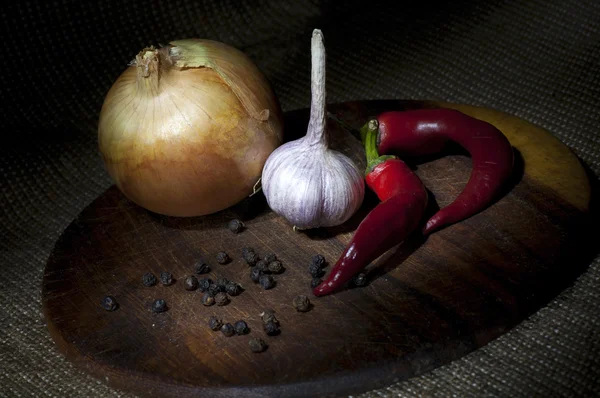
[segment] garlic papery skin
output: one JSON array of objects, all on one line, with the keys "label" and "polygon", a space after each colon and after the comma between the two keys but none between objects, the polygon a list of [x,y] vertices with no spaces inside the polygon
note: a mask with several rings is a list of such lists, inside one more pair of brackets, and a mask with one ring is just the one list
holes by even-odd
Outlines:
[{"label": "garlic papery skin", "polygon": [[311,73],[311,110],[307,134],[302,138],[284,144],[271,153],[264,166],[262,176],[262,188],[268,204],[273,211],[287,220],[298,229],[306,229],[337,226],[347,221],[361,206],[364,196],[364,183],[362,174],[352,160],[343,154],[328,147],[329,142],[326,121],[325,54],[322,31],[314,29],[311,43],[312,68]]}]

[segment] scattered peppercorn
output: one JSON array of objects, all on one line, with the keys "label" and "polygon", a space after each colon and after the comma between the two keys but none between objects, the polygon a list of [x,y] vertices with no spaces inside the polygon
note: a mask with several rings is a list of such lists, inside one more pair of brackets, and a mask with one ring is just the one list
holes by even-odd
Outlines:
[{"label": "scattered peppercorn", "polygon": [[249,344],[251,351],[255,353],[259,353],[265,351],[268,346],[267,345],[264,340],[263,340],[259,338],[252,338],[249,340]]},{"label": "scattered peppercorn", "polygon": [[254,253],[256,251],[251,247],[244,247],[242,250],[242,257],[245,258],[250,252]]},{"label": "scattered peppercorn", "polygon": [[231,260],[227,253],[225,252],[220,252],[216,254],[216,259],[219,264],[226,264],[230,262]]},{"label": "scattered peppercorn", "polygon": [[226,286],[226,292],[231,296],[235,296],[239,295],[241,291],[241,287],[238,283],[234,282],[229,282]]},{"label": "scattered peppercorn", "polygon": [[196,262],[194,266],[196,274],[205,274],[211,271],[209,264],[207,263],[202,259],[200,259],[200,260]]},{"label": "scattered peppercorn", "polygon": [[189,276],[185,279],[184,284],[185,289],[189,291],[192,291],[197,289],[199,285],[198,279],[195,276],[191,275],[193,276]]},{"label": "scattered peppercorn", "polygon": [[228,304],[230,300],[227,294],[223,292],[218,292],[214,297],[214,299],[217,305],[220,306],[224,306]]},{"label": "scattered peppercorn", "polygon": [[208,291],[212,283],[212,280],[208,278],[203,278],[198,281],[198,287],[201,292],[205,292]]},{"label": "scattered peppercorn", "polygon": [[280,329],[278,323],[277,323],[273,321],[269,321],[263,324],[263,328],[266,334],[272,336],[276,335],[280,333]]},{"label": "scattered peppercorn", "polygon": [[259,268],[253,267],[252,266],[250,273],[250,277],[253,282],[258,283],[260,278],[263,274],[263,273]]},{"label": "scattered peppercorn", "polygon": [[202,299],[202,304],[205,306],[211,306],[215,304],[215,299],[213,295],[212,295],[208,292],[207,292],[203,294]]},{"label": "scattered peppercorn", "polygon": [[323,255],[318,254],[316,255],[314,255],[311,260],[311,263],[316,265],[320,268],[322,268],[326,266],[326,260]]},{"label": "scattered peppercorn", "polygon": [[235,330],[233,326],[229,323],[222,324],[221,331],[225,336],[230,337],[234,335],[235,334]]},{"label": "scattered peppercorn", "polygon": [[237,234],[241,232],[244,228],[245,227],[244,223],[237,219],[232,219],[228,224],[228,229],[235,234]]},{"label": "scattered peppercorn", "polygon": [[234,324],[234,328],[237,335],[242,335],[248,333],[249,329],[247,323],[241,319]]},{"label": "scattered peppercorn", "polygon": [[259,257],[255,252],[251,251],[253,252],[248,252],[244,257],[244,259],[248,265],[252,266],[256,265],[259,260]]},{"label": "scattered peppercorn", "polygon": [[165,300],[161,299],[158,299],[154,301],[152,305],[152,311],[155,313],[161,313],[166,311],[167,309],[167,305]]},{"label": "scattered peppercorn", "polygon": [[303,295],[299,295],[293,299],[293,305],[296,310],[300,312],[306,312],[310,310],[311,306],[310,300],[309,300],[307,296]]},{"label": "scattered peppercorn", "polygon": [[219,277],[216,282],[217,287],[218,285],[219,291],[224,291],[226,290],[226,286],[229,282],[228,279],[227,279],[223,277]]},{"label": "scattered peppercorn", "polygon": [[260,315],[261,319],[265,324],[268,322],[273,322],[278,325],[279,323],[275,315],[275,311],[271,309],[265,309]]},{"label": "scattered peppercorn", "polygon": [[277,256],[273,253],[269,253],[264,256],[264,259],[267,263],[268,264],[272,262],[277,260]]},{"label": "scattered peppercorn", "polygon": [[209,319],[208,324],[211,330],[212,329],[213,331],[217,331],[222,327],[223,323],[222,320],[218,318],[215,316],[211,316]]},{"label": "scattered peppercorn", "polygon": [[116,300],[113,296],[105,296],[101,302],[101,307],[107,311],[113,311],[117,309],[118,305],[117,301]]},{"label": "scattered peppercorn", "polygon": [[212,282],[207,291],[207,293],[213,297],[218,293],[221,291],[218,285]]},{"label": "scattered peppercorn", "polygon": [[259,283],[263,289],[268,290],[274,287],[275,283],[274,278],[270,275],[265,274],[261,275],[259,279]]},{"label": "scattered peppercorn", "polygon": [[364,273],[358,273],[352,280],[353,284],[358,287],[361,287],[366,285],[367,283],[367,275]]},{"label": "scattered peppercorn", "polygon": [[323,275],[323,270],[321,266],[315,263],[311,263],[308,268],[309,273],[313,276],[313,278],[319,277]]},{"label": "scattered peppercorn", "polygon": [[318,277],[313,277],[311,281],[311,288],[315,288],[321,284],[322,283],[322,279]]},{"label": "scattered peppercorn", "polygon": [[261,272],[265,273],[269,273],[268,268],[268,263],[264,260],[258,260],[254,266],[254,267],[260,270]]},{"label": "scattered peppercorn", "polygon": [[162,271],[164,272],[161,272],[160,277],[161,284],[168,286],[172,284],[173,282],[173,277],[171,273],[166,271]]},{"label": "scattered peppercorn", "polygon": [[274,260],[268,264],[268,269],[271,273],[278,274],[282,273],[284,269],[282,264],[281,261],[277,260]]},{"label": "scattered peppercorn", "polygon": [[156,276],[152,273],[148,272],[143,275],[142,280],[144,286],[149,287],[156,285],[157,281],[157,280]]}]

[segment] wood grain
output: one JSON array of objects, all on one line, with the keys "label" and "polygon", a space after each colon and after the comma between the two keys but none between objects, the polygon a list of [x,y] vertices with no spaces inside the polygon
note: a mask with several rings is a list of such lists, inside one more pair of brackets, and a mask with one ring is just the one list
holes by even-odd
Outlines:
[{"label": "wood grain", "polygon": [[[522,120],[495,111],[462,105],[401,101],[374,101],[338,104],[328,110],[357,129],[370,117],[384,110],[450,106],[494,124],[507,135],[518,155],[515,176],[505,196],[480,214],[432,235],[425,242],[413,237],[381,257],[369,267],[369,284],[362,288],[349,288],[329,297],[311,298],[315,307],[308,313],[297,313],[291,306],[295,295],[310,294],[308,266],[312,254],[321,253],[334,264],[361,219],[378,203],[372,193],[368,193],[362,208],[345,226],[297,233],[286,222],[268,210],[260,194],[224,212],[197,218],[171,218],[153,214],[131,203],[113,186],[80,214],[60,237],[47,264],[43,285],[43,307],[50,334],[65,357],[107,383],[146,396],[334,396],[363,391],[426,372],[482,346],[509,330],[565,288],[588,264],[595,250],[581,223],[589,222],[590,188],[588,177],[576,157],[550,134]],[[462,190],[470,172],[470,158],[457,153],[413,164],[417,173],[432,193],[433,208],[446,205]],[[203,307],[200,293],[184,291],[182,280],[193,272],[193,264],[201,255],[212,264],[211,279],[223,276],[243,284],[244,291],[224,307]],[[276,253],[287,270],[276,277],[277,287],[266,292],[249,280],[249,268],[241,259],[241,248],[253,246],[259,254]],[[244,318],[252,329],[249,335],[228,338],[207,328],[207,319],[214,314],[229,322]],[[365,163],[360,145],[345,129],[330,121],[333,146],[350,155],[361,165]],[[286,133],[290,140],[304,133],[308,120],[308,110],[286,113]],[[282,334],[270,338],[263,333],[259,313],[266,308],[274,308],[281,323]],[[159,273],[164,270],[174,273],[175,285],[144,287],[140,279],[145,272]],[[270,345],[264,353],[252,354],[247,343],[250,337],[261,337]],[[243,217],[248,228],[237,236],[226,229],[228,220]],[[120,307],[114,312],[105,312],[98,303],[106,295],[115,295]],[[150,310],[151,301],[160,297],[167,301],[169,310],[155,315]],[[218,265],[213,258],[223,249],[234,259],[227,265]]]}]

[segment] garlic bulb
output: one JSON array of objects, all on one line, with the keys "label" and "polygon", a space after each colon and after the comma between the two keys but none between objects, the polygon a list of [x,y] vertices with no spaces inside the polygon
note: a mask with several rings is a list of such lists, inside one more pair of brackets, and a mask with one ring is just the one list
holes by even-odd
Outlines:
[{"label": "garlic bulb", "polygon": [[315,29],[312,36],[311,45],[312,68],[311,73],[311,110],[307,134],[300,139],[286,143],[271,153],[264,166],[262,176],[262,189],[269,205],[274,212],[282,216],[299,229],[336,226],[346,222],[358,209],[362,203],[364,195],[364,184],[362,175],[351,159],[339,152],[329,149],[328,133],[326,127],[325,51],[321,30]]}]

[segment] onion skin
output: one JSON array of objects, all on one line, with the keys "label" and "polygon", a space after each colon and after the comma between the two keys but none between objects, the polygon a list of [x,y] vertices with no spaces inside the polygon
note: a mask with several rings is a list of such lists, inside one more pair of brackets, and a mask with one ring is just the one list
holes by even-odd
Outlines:
[{"label": "onion skin", "polygon": [[[101,111],[98,134],[100,151],[107,170],[123,194],[136,204],[156,213],[172,216],[199,216],[213,213],[234,205],[252,193],[267,158],[282,142],[282,113],[276,98],[267,81],[250,59],[234,48],[218,43],[219,50],[227,61],[240,66],[237,71],[244,79],[248,96],[255,92],[251,106],[265,110],[260,116],[268,115],[265,121],[250,114],[248,104],[240,102],[239,87],[237,93],[225,82],[217,71],[210,67],[176,67],[167,50],[143,49],[137,57],[137,64],[126,69],[109,90]],[[215,42],[194,39],[186,42],[194,46],[215,45]],[[147,70],[143,70],[143,54],[154,51]]]}]

